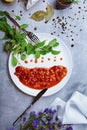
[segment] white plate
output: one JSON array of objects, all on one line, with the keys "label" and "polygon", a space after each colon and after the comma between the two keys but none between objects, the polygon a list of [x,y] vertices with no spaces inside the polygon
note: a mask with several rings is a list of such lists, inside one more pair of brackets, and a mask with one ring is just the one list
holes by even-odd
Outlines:
[{"label": "white plate", "polygon": [[[32,62],[27,63],[27,64],[23,61],[21,61],[20,56],[18,56],[18,60],[21,65],[28,68],[41,67],[51,67],[55,65],[62,65],[66,67],[67,67],[68,71],[67,75],[63,78],[61,82],[56,85],[56,86],[49,88],[43,96],[48,96],[53,94],[57,92],[64,87],[68,80],[69,80],[72,70],[72,59],[71,54],[69,48],[65,45],[63,41],[57,37],[47,33],[38,33],[40,34],[36,34],[39,38],[41,41],[46,40],[47,40],[47,42],[53,39],[54,38],[56,38],[58,40],[59,44],[59,45],[56,49],[58,48],[59,52],[60,51],[62,52],[58,55],[56,55],[56,62],[53,62],[54,58],[55,55],[53,55],[50,53],[44,56],[44,60],[45,60],[42,64],[41,59],[41,57],[39,58],[38,63]],[[12,55],[10,54],[8,66],[9,66],[9,72],[12,79],[16,86],[23,92],[29,95],[31,95],[36,96],[40,90],[38,90],[32,89],[23,85],[19,80],[16,75],[14,75],[15,70],[15,66],[14,68],[11,63],[11,59]],[[34,57],[34,55],[29,55],[27,58],[27,60],[34,59],[32,60],[36,59]],[[50,57],[50,61],[46,60]],[[60,58],[63,58],[63,60],[60,60]]]}]

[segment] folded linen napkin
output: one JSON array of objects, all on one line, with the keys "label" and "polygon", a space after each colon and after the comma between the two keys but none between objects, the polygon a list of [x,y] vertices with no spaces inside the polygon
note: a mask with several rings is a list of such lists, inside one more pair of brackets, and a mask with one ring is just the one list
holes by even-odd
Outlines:
[{"label": "folded linen napkin", "polygon": [[76,91],[67,102],[65,102],[59,98],[56,98],[52,104],[51,103],[51,108],[56,109],[57,109],[58,113],[58,117],[62,122],[64,124],[87,124],[87,96],[85,96],[79,92],[77,91]]},{"label": "folded linen napkin", "polygon": [[35,3],[39,1],[40,0],[27,0],[26,9],[28,9],[34,5]]}]

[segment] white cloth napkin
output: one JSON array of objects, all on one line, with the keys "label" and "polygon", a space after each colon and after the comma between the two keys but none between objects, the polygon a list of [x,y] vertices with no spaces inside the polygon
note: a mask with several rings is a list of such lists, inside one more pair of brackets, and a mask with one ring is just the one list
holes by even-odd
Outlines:
[{"label": "white cloth napkin", "polygon": [[35,3],[39,1],[40,0],[28,0],[28,1],[26,5],[26,9],[28,9],[34,5]]},{"label": "white cloth napkin", "polygon": [[56,98],[51,105],[51,108],[56,109],[57,109],[58,113],[58,117],[62,122],[64,124],[87,124],[87,96],[85,96],[79,92],[77,91],[76,91],[67,102],[65,102],[59,98]]}]

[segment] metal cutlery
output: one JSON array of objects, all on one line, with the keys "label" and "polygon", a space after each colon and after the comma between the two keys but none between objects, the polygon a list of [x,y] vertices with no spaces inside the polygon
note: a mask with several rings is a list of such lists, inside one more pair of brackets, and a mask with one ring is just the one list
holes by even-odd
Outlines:
[{"label": "metal cutlery", "polygon": [[[30,105],[23,111],[25,112],[21,112],[23,113],[13,122],[13,127],[17,122],[17,121],[21,119],[21,118],[26,112],[26,111],[30,109],[39,98],[40,100],[40,98],[48,89],[47,88],[42,90],[34,97],[34,98]],[[34,34],[31,32],[24,29],[21,30],[25,32],[23,33],[27,33],[26,34],[31,40],[32,41],[35,43],[36,43],[40,42],[39,38]],[[8,18],[9,19],[20,29],[20,25],[19,24],[15,19],[11,17],[9,13],[6,11],[5,10],[5,14]]]},{"label": "metal cutlery", "polygon": [[26,112],[28,110],[35,104],[35,102],[39,100],[40,98],[48,89],[47,88],[42,90],[41,90],[34,98],[30,105],[26,108],[22,114],[13,122],[13,127],[17,122],[17,121],[21,119],[22,117]]}]

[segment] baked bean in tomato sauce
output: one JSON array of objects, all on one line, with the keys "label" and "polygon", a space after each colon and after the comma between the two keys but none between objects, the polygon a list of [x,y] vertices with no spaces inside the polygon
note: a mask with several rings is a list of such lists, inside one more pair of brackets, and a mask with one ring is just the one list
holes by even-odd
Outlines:
[{"label": "baked bean in tomato sauce", "polygon": [[28,61],[27,60],[24,61],[27,65]]},{"label": "baked bean in tomato sauce", "polygon": [[66,67],[62,66],[55,66],[48,68],[38,68],[40,67],[34,68],[28,68],[21,66],[17,66],[15,69],[15,73],[14,73],[18,78],[20,82],[26,86],[34,89],[38,89],[40,90],[45,88],[49,88],[54,86],[60,82],[67,74],[67,70],[68,71]]}]

